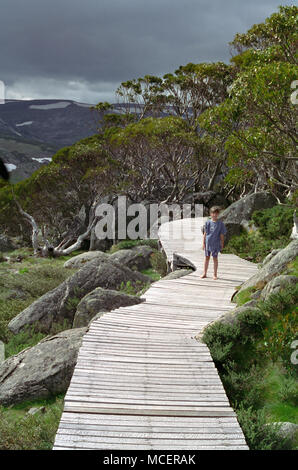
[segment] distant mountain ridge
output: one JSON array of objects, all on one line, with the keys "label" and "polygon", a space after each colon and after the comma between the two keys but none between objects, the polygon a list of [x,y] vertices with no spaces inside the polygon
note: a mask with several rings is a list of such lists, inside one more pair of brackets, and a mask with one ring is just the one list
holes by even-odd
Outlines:
[{"label": "distant mountain ridge", "polygon": [[0,134],[4,134],[12,137],[19,137],[52,145],[57,148],[72,144],[77,140],[92,135],[96,130],[95,118],[90,109],[91,104],[80,103],[69,100],[28,100],[24,101],[12,100],[6,100],[5,104],[0,105]]},{"label": "distant mountain ridge", "polygon": [[[97,132],[97,115],[89,109],[93,104],[81,103],[71,100],[55,99],[41,99],[37,100],[6,100],[4,104],[0,104],[0,156],[4,161],[11,174],[12,181],[19,181],[29,176],[43,164],[48,163],[55,152],[62,147],[74,144],[78,140],[91,136]],[[124,112],[126,105],[113,105],[113,112]]]}]

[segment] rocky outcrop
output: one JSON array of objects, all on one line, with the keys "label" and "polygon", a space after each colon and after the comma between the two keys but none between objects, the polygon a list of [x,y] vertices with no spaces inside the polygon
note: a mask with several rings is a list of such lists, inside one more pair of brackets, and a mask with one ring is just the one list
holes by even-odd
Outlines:
[{"label": "rocky outcrop", "polygon": [[101,251],[88,251],[73,257],[65,262],[63,266],[66,268],[79,268],[83,267],[86,263],[95,259],[98,259],[98,261],[105,261],[108,257],[109,256]]},{"label": "rocky outcrop", "polygon": [[280,249],[275,249],[270,252],[264,259],[260,265],[262,267],[268,262],[280,251],[281,251],[281,247]]},{"label": "rocky outcrop", "polygon": [[48,292],[34,302],[14,318],[11,321],[8,326],[13,333],[18,333],[29,325],[35,325],[36,329],[43,332],[49,332],[53,322],[63,322],[65,318],[72,324],[77,305],[84,296],[98,287],[117,290],[124,286],[129,282],[132,286],[141,288],[152,281],[149,277],[134,271],[109,259],[99,259],[97,258],[85,264],[85,265],[56,288]]},{"label": "rocky outcrop", "polygon": [[125,249],[119,250],[114,253],[109,255],[101,251],[89,251],[73,257],[65,262],[64,265],[65,268],[80,268],[86,264],[86,263],[96,259],[99,261],[105,261],[109,259],[117,262],[133,270],[140,271],[151,267],[150,257],[154,250],[150,247],[145,245],[137,246],[130,249]]},{"label": "rocky outcrop", "polygon": [[197,270],[196,269],[195,265],[189,260],[181,255],[177,253],[173,253],[173,259],[172,266],[173,270],[180,269],[180,268],[183,269],[188,268],[192,270],[193,271]]},{"label": "rocky outcrop", "polygon": [[226,199],[224,195],[214,192],[216,191],[209,190],[207,191],[197,192],[186,195],[184,199],[183,198],[183,203],[203,204],[204,214],[202,215],[206,216],[209,215],[209,209],[213,206],[219,206],[225,209],[229,204],[228,200]]},{"label": "rocky outcrop", "polygon": [[41,341],[35,346],[24,350],[18,354],[7,359],[0,365],[0,403],[5,406],[25,401],[48,397],[57,394],[66,392],[70,382],[77,359],[78,352],[81,344],[82,338],[86,331],[86,328],[80,328],[71,330],[64,331],[52,337],[46,338]]},{"label": "rocky outcrop", "polygon": [[2,234],[0,234],[0,252],[5,252],[14,250],[17,248],[10,238]]},{"label": "rocky outcrop", "polygon": [[235,308],[225,313],[216,320],[216,324],[218,322],[233,325],[239,322],[239,316],[244,315],[242,314],[249,313],[259,311],[257,307],[257,302],[256,300],[252,300],[247,302],[241,306]]},{"label": "rocky outcrop", "polygon": [[281,439],[286,439],[290,441],[290,442],[294,442],[297,439],[298,435],[298,425],[294,423],[290,422],[276,422],[274,423],[268,423],[267,426],[269,426],[276,430],[277,434],[279,435]]},{"label": "rocky outcrop", "polygon": [[94,290],[85,296],[79,303],[74,317],[73,328],[87,326],[99,311],[103,313],[121,307],[137,304],[143,302],[144,299],[113,290],[107,289],[103,289],[99,287]]},{"label": "rocky outcrop", "polygon": [[130,249],[124,249],[117,251],[111,255],[110,254],[110,259],[119,263],[122,265],[126,266],[133,270],[141,271],[151,267],[151,263],[150,259],[151,255],[154,251],[151,247],[144,245],[139,245],[141,246],[136,246]]},{"label": "rocky outcrop", "polygon": [[234,235],[239,235],[243,229],[247,231],[250,225],[249,222],[254,211],[273,207],[277,202],[275,198],[272,194],[265,192],[258,192],[247,196],[233,203],[220,214],[219,217],[224,223],[227,229],[226,242]]},{"label": "rocky outcrop", "polygon": [[271,294],[276,293],[288,286],[297,284],[298,279],[296,276],[288,275],[280,275],[271,280],[263,289],[261,293],[261,299],[266,300]]},{"label": "rocky outcrop", "polygon": [[263,209],[270,208],[277,204],[275,197],[271,194],[266,192],[258,192],[246,196],[237,201],[232,204],[221,213],[219,217],[224,223],[227,222],[241,223],[244,221],[249,221],[254,211]]},{"label": "rocky outcrop", "polygon": [[253,287],[262,288],[272,279],[283,272],[286,268],[288,263],[294,260],[298,254],[298,239],[294,240],[276,254],[262,267],[261,267],[257,273],[242,284],[239,292],[240,292],[249,287]]},{"label": "rocky outcrop", "polygon": [[170,280],[175,279],[188,275],[194,271],[191,269],[176,269],[168,274],[161,279],[164,280]]}]

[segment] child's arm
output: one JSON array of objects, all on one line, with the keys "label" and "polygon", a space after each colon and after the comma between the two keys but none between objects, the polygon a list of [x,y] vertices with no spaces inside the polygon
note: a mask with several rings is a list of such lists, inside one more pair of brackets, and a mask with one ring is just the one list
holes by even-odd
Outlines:
[{"label": "child's arm", "polygon": [[222,221],[222,225],[220,235],[221,251],[223,250],[224,246],[224,237],[227,232],[227,230],[223,222]]},{"label": "child's arm", "polygon": [[224,247],[224,234],[220,234],[221,248],[222,251]]},{"label": "child's arm", "polygon": [[205,250],[206,242],[206,231],[204,232],[203,241],[202,250]]}]

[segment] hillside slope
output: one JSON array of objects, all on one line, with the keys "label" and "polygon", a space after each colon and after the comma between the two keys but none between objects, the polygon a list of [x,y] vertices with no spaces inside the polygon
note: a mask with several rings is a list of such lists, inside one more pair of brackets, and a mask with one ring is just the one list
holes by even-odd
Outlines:
[{"label": "hillside slope", "polygon": [[18,181],[27,177],[43,164],[48,163],[55,152],[61,147],[72,144],[82,138],[90,136],[96,132],[96,124],[95,117],[90,110],[91,105],[67,100],[31,100],[26,101],[14,100],[7,100],[0,108],[0,156],[7,165],[12,177],[12,181]]}]

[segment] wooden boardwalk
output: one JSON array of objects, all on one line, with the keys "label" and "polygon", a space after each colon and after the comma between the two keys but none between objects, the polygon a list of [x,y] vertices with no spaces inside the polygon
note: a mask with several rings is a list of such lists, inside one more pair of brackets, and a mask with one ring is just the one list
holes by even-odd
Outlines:
[{"label": "wooden boardwalk", "polygon": [[169,261],[173,261],[173,253],[177,253],[190,260],[198,269],[181,279],[156,281],[144,294],[145,302],[137,305],[116,309],[93,322],[83,339],[74,373],[65,398],[64,409],[53,449],[116,449],[120,450],[181,449],[248,449],[244,437],[233,410],[230,405],[218,374],[206,345],[196,340],[195,336],[209,323],[234,306],[230,299],[236,287],[255,273],[257,269],[255,265],[234,255],[225,254],[219,255],[219,280],[212,280],[213,264],[211,259],[208,278],[200,279],[204,257],[201,227],[205,219],[198,218],[164,223],[159,230],[159,237]]}]

